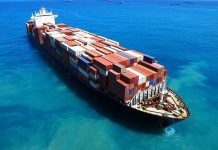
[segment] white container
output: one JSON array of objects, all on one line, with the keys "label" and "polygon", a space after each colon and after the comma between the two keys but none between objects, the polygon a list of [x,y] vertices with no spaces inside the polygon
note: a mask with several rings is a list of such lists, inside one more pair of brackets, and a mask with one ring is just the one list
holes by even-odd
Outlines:
[{"label": "white container", "polygon": [[117,51],[122,52],[123,50],[113,46],[110,46],[111,48]]},{"label": "white container", "polygon": [[144,60],[143,59],[143,55],[141,55],[132,51],[125,51],[125,53],[127,53],[136,57],[137,57],[137,62]]},{"label": "white container", "polygon": [[115,53],[117,52],[118,51],[107,46],[104,47],[104,48],[114,53]]},{"label": "white container", "polygon": [[95,48],[89,45],[85,45],[84,47],[90,50],[95,50]]},{"label": "white container", "polygon": [[86,43],[89,44],[96,42],[95,41],[89,38],[82,38],[81,40],[86,41],[84,42],[88,42]]},{"label": "white container", "polygon": [[80,55],[82,54],[86,51],[85,50],[83,47],[79,46],[73,46],[71,47],[72,46],[68,47],[68,51],[72,54],[78,57],[78,56],[82,56]]}]

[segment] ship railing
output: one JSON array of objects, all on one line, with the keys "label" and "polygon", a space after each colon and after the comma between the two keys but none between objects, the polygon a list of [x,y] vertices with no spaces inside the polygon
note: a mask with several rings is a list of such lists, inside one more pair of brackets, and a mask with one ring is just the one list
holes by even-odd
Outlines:
[{"label": "ship railing", "polygon": [[179,106],[186,110],[187,114],[187,116],[190,116],[190,113],[187,106],[186,105],[182,100],[183,99],[179,96],[173,91],[168,87],[166,87],[168,91],[169,91],[176,97],[179,102],[179,104],[182,104],[182,107],[181,105]]}]

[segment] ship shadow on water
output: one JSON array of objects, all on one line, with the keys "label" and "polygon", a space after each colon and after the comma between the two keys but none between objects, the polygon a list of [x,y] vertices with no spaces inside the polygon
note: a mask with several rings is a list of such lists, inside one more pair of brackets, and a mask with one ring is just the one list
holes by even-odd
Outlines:
[{"label": "ship shadow on water", "polygon": [[84,101],[91,107],[97,111],[100,114],[114,122],[124,127],[137,132],[149,134],[163,134],[164,132],[163,128],[149,120],[149,118],[145,118],[144,114],[127,108],[97,92],[85,86],[80,82],[74,78],[70,77],[68,73],[63,70],[55,61],[48,56],[41,50],[39,50],[39,46],[35,45],[37,44],[32,45],[32,43],[29,39],[28,41],[32,48],[39,51],[39,56],[55,73],[59,79],[65,83],[70,90]]}]

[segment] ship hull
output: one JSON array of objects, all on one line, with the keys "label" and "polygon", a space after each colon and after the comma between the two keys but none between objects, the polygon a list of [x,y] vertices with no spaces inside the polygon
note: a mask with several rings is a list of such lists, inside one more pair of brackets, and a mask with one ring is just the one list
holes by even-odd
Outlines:
[{"label": "ship hull", "polygon": [[[112,104],[114,108],[114,105],[116,105],[120,107],[116,111],[122,114],[122,120],[123,118],[126,122],[128,120],[129,123],[134,123],[139,124],[144,127],[146,126],[151,127],[158,127],[163,128],[171,125],[179,121],[184,120],[182,119],[172,118],[163,116],[159,116],[144,112],[131,107],[121,103],[120,101],[116,99],[108,93],[102,92],[104,91],[97,90],[88,85],[82,80],[75,75],[71,75],[70,77],[80,81],[82,84],[95,92],[104,95],[106,99],[113,100],[108,102],[110,103],[114,103]],[[71,74],[70,71],[70,70],[63,65],[53,56],[48,53],[49,49],[44,46],[43,44],[41,45],[37,39],[29,35],[29,38],[31,42],[37,49],[41,49],[43,51],[43,55],[46,55],[57,64],[60,66],[61,70]]]}]

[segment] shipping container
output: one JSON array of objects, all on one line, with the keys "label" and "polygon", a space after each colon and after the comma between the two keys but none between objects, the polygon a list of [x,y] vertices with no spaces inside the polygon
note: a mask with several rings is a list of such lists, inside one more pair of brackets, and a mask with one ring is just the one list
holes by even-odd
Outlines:
[{"label": "shipping container", "polygon": [[78,57],[78,66],[82,68],[86,71],[88,71],[88,68],[93,64],[85,58],[81,56],[82,57]]},{"label": "shipping container", "polygon": [[108,78],[110,82],[113,82],[119,79],[120,79],[121,74],[120,73],[115,71],[111,69],[112,70],[109,70],[108,74]]},{"label": "shipping container", "polygon": [[83,47],[79,46],[70,46],[68,49],[69,52],[74,55],[78,57],[82,55],[81,54],[85,52],[85,49]]},{"label": "shipping container", "polygon": [[129,51],[125,51],[125,53],[127,53],[136,57],[137,58],[137,62],[142,61],[144,56],[145,55],[142,55],[138,53],[134,52],[136,51],[131,50]]},{"label": "shipping container", "polygon": [[155,57],[145,54],[144,55],[143,61],[144,60],[146,62],[151,63],[155,63]]},{"label": "shipping container", "polygon": [[98,47],[92,44],[91,46],[95,48],[95,49],[101,53],[105,54],[106,55],[112,54],[112,52],[107,50],[103,48]]},{"label": "shipping container", "polygon": [[146,76],[141,72],[140,72],[134,68],[131,67],[126,69],[137,75],[138,77],[138,83],[136,84],[140,85],[146,82],[147,80],[146,81]]},{"label": "shipping container", "polygon": [[93,64],[97,66],[99,66],[97,67],[103,69],[101,70],[106,70],[107,71],[111,69],[112,69],[113,64],[109,61],[108,61],[101,57],[97,57],[99,58],[95,58],[93,61]]},{"label": "shipping container", "polygon": [[85,53],[91,57],[93,58],[97,57],[101,57],[102,55],[99,53],[93,50],[86,50]]},{"label": "shipping container", "polygon": [[130,60],[130,64],[133,65],[134,63],[134,58],[130,56],[120,52],[115,53]]},{"label": "shipping container", "polygon": [[122,73],[126,71],[126,67],[118,63],[114,63],[113,66],[113,70],[115,70],[117,72]]},{"label": "shipping container", "polygon": [[138,82],[139,76],[135,74],[128,70],[125,72],[121,73],[121,78],[120,79],[126,83],[131,84],[132,83],[137,84]]},{"label": "shipping container", "polygon": [[61,28],[68,26],[62,23],[60,23],[56,25]]},{"label": "shipping container", "polygon": [[164,66],[161,65],[157,63],[151,63],[153,64],[144,61],[140,61],[139,64],[154,71],[157,72],[159,78],[161,76],[163,71],[164,71]]},{"label": "shipping container", "polygon": [[72,31],[68,30],[61,30],[60,32],[66,35],[72,35],[74,33]]}]

